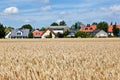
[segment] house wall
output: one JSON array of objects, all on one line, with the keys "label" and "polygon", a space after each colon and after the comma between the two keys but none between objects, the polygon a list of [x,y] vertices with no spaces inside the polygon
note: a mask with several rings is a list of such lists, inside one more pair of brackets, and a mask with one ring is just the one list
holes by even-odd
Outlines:
[{"label": "house wall", "polygon": [[97,37],[108,37],[108,34],[106,32],[102,31],[101,31],[97,33],[96,36]]},{"label": "house wall", "polygon": [[[48,30],[42,35],[42,38],[46,38],[50,33],[52,31]],[[55,38],[55,36],[52,32],[52,38]]]},{"label": "house wall", "polygon": [[53,31],[55,34],[60,33],[62,33],[63,35],[63,30],[53,30]]}]

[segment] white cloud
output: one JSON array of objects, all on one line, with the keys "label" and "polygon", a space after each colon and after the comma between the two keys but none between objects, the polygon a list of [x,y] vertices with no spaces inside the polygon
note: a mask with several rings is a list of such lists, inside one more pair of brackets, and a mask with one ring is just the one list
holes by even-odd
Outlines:
[{"label": "white cloud", "polygon": [[40,0],[40,2],[49,3],[51,1],[49,0]]},{"label": "white cloud", "polygon": [[113,11],[120,11],[120,5],[113,5],[115,6],[111,6],[109,9]]},{"label": "white cloud", "polygon": [[64,20],[61,19],[56,20],[57,23],[59,23]]},{"label": "white cloud", "polygon": [[102,11],[107,11],[108,9],[103,7],[99,9]]},{"label": "white cloud", "polygon": [[62,15],[65,15],[66,13],[67,12],[63,11],[59,13]]},{"label": "white cloud", "polygon": [[50,6],[44,6],[46,7],[41,7],[41,10],[44,11],[49,11],[53,8]]},{"label": "white cloud", "polygon": [[6,8],[3,12],[6,14],[14,14],[19,12],[18,8],[16,7],[10,7]]},{"label": "white cloud", "polygon": [[27,23],[30,23],[32,21],[28,19],[23,22]]},{"label": "white cloud", "polygon": [[114,5],[106,8],[104,7],[100,8],[101,11],[106,11],[119,12],[120,10],[120,5]]}]

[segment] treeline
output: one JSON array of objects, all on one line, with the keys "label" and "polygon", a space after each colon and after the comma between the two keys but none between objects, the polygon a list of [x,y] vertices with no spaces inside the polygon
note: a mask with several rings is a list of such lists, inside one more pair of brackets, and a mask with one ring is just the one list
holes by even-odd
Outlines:
[{"label": "treeline", "polygon": [[[98,23],[94,22],[91,24],[85,24],[88,25],[96,25],[97,27],[97,29],[103,30],[107,32],[108,32],[108,25],[112,25],[113,25],[113,31],[114,36],[116,36],[117,38],[119,31],[119,29],[117,27],[117,23],[116,22],[113,24],[112,22],[109,24],[107,22],[103,21],[104,22],[100,22]],[[70,28],[70,30],[74,31],[75,33],[75,37],[91,37],[91,35],[87,33],[83,32],[80,31],[81,26],[85,25],[83,23],[78,21],[79,22],[74,23]],[[14,29],[14,27],[7,27],[2,24],[0,24],[0,38],[5,38],[5,34],[6,36],[10,31]],[[24,29],[22,28],[26,29],[30,29],[30,32],[29,37],[32,38],[32,31],[35,30],[30,24],[26,24],[22,26],[21,25],[20,29]],[[58,22],[60,23],[54,22],[49,25],[51,26],[67,26],[66,22],[64,20],[62,21]],[[64,32],[63,36],[66,37],[70,32],[71,31],[68,31]],[[45,31],[45,27],[40,27],[42,28],[38,28],[40,29],[38,30]]]}]

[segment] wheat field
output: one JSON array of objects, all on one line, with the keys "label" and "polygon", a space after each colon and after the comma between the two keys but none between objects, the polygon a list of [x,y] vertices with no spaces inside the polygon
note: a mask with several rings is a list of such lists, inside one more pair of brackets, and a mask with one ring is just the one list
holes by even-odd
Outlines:
[{"label": "wheat field", "polygon": [[79,38],[77,39],[7,39],[1,39],[0,42],[0,80],[120,80],[120,39],[118,38],[111,38],[107,39],[103,38],[97,39],[93,38],[89,39],[83,39]]}]

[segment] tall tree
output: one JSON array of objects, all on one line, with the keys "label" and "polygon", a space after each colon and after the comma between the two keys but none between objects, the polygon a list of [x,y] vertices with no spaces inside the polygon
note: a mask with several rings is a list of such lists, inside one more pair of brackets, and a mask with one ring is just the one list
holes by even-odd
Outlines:
[{"label": "tall tree", "polygon": [[114,26],[113,24],[113,32],[114,36],[116,36],[117,37],[119,32],[119,28],[118,30],[116,23]]},{"label": "tall tree", "polygon": [[48,38],[52,38],[52,34],[51,31],[47,37]]},{"label": "tall tree", "polygon": [[49,26],[57,26],[59,25],[55,22],[54,22]]},{"label": "tall tree", "polygon": [[103,21],[103,22],[98,23],[97,28],[98,29],[99,29],[103,30],[107,32],[108,27],[108,23]]},{"label": "tall tree", "polygon": [[71,29],[75,30],[79,30],[80,28],[83,24],[84,23],[77,21],[79,22],[77,22],[71,26]]},{"label": "tall tree", "polygon": [[60,21],[59,25],[62,26],[66,26],[67,25],[65,21],[63,20],[64,21]]},{"label": "tall tree", "polygon": [[47,30],[43,27],[39,30],[43,31]]},{"label": "tall tree", "polygon": [[92,25],[97,25],[99,23],[93,22]]},{"label": "tall tree", "polygon": [[66,30],[68,31],[65,31],[63,34],[65,38],[68,34],[69,36],[70,31]]},{"label": "tall tree", "polygon": [[1,25],[0,23],[0,38],[4,38],[5,36],[5,28],[2,23]]},{"label": "tall tree", "polygon": [[30,29],[31,32],[33,28],[32,27],[30,24],[26,24],[22,26],[21,29]]},{"label": "tall tree", "polygon": [[11,27],[6,27],[5,30],[5,34],[7,34],[13,30],[15,28]]}]

